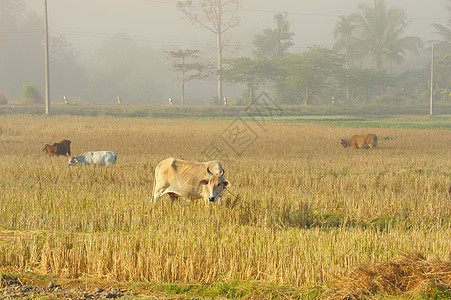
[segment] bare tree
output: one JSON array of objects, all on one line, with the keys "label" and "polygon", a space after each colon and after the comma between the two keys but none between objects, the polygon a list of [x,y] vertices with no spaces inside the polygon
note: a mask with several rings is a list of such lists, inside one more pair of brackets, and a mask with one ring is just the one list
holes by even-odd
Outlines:
[{"label": "bare tree", "polygon": [[211,70],[213,69],[211,65],[207,63],[200,62],[199,60],[200,56],[198,55],[200,51],[192,49],[186,49],[184,50],[166,51],[168,58],[172,60],[172,67],[174,71],[180,72],[181,90],[181,104],[184,105],[185,103],[185,84],[190,81],[196,79],[202,79],[211,76]]},{"label": "bare tree", "polygon": [[222,34],[231,28],[238,26],[240,22],[240,18],[238,15],[238,11],[241,6],[241,0],[199,0],[195,1],[187,0],[182,0],[177,2],[177,7],[193,24],[197,24],[215,34],[217,38],[217,66],[218,96],[218,103],[221,103],[223,97],[221,72],[222,68],[222,53],[223,49],[222,38]]}]

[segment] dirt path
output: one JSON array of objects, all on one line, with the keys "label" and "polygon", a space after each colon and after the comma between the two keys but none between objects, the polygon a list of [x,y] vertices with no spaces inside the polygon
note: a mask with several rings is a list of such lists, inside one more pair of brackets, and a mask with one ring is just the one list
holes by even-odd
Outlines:
[{"label": "dirt path", "polygon": [[87,290],[76,287],[63,287],[50,282],[45,286],[39,286],[23,284],[17,279],[7,276],[1,276],[0,299],[35,299],[41,297],[45,297],[45,299],[129,299],[136,298],[132,292],[128,292],[120,289],[111,288],[105,290],[101,288],[95,288],[91,290]]}]

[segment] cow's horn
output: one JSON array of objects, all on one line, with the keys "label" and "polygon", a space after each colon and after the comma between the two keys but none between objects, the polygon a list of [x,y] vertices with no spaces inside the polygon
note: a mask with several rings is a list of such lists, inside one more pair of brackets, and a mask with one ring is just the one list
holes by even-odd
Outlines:
[{"label": "cow's horn", "polygon": [[207,167],[207,172],[211,175],[213,175],[209,169],[209,167]]},{"label": "cow's horn", "polygon": [[225,174],[225,170],[223,168],[221,172],[219,175],[222,176]]}]

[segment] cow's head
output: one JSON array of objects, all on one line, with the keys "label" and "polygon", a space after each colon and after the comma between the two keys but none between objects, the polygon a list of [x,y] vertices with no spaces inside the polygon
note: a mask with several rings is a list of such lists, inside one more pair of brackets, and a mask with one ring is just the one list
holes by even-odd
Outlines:
[{"label": "cow's head", "polygon": [[79,164],[80,162],[77,158],[73,157],[72,156],[69,160],[68,165],[71,166]]},{"label": "cow's head", "polygon": [[212,174],[207,166],[207,171],[212,177],[209,179],[204,179],[200,181],[200,184],[205,186],[206,189],[208,193],[208,200],[211,202],[216,202],[222,195],[223,191],[225,187],[230,186],[230,184],[224,177],[224,170],[222,170],[220,174]]},{"label": "cow's head", "polygon": [[341,138],[341,144],[345,149],[347,146],[347,144],[344,138]]},{"label": "cow's head", "polygon": [[49,145],[50,144],[45,144],[44,149],[43,147],[42,152],[47,152],[48,150],[47,149]]}]

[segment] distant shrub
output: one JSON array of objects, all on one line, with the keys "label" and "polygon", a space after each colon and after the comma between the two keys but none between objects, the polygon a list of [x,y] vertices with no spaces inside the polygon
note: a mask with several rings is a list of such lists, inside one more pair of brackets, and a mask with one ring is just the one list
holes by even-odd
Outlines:
[{"label": "distant shrub", "polygon": [[22,89],[21,98],[21,104],[25,104],[42,103],[44,102],[44,99],[41,94],[39,90],[36,86],[36,85],[32,83],[33,84],[24,85]]},{"label": "distant shrub", "polygon": [[8,103],[8,99],[6,95],[2,92],[0,90],[0,104],[6,104]]}]

